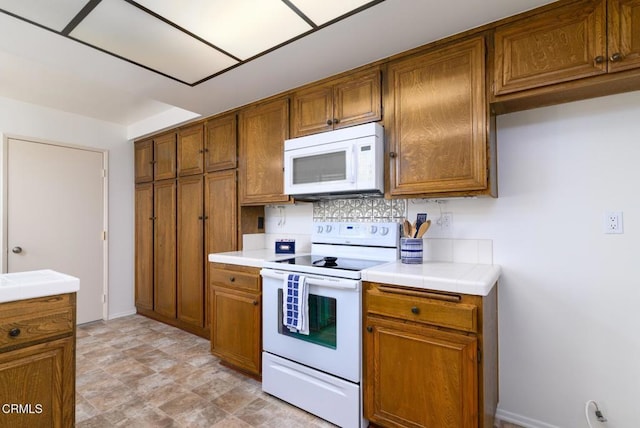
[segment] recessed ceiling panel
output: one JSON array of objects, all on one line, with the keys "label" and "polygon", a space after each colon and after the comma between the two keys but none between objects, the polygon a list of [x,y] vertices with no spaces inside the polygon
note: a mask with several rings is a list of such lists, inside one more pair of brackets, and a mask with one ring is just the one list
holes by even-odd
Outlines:
[{"label": "recessed ceiling panel", "polygon": [[69,35],[74,38],[184,82],[191,84],[237,64],[236,60],[222,53],[216,49],[194,38],[144,11],[121,0],[103,0]]},{"label": "recessed ceiling panel", "polygon": [[372,2],[371,0],[325,0],[321,1],[313,0],[290,0],[294,5],[317,25],[322,25],[332,20],[348,13],[353,10]]},{"label": "recessed ceiling panel", "polygon": [[62,31],[67,25],[82,9],[89,0],[0,0],[0,9],[2,9],[48,28],[58,31]]},{"label": "recessed ceiling panel", "polygon": [[312,27],[280,0],[192,0],[188,2],[177,2],[173,0],[140,0],[136,2],[152,11],[240,59],[247,59],[272,48],[312,29]]}]

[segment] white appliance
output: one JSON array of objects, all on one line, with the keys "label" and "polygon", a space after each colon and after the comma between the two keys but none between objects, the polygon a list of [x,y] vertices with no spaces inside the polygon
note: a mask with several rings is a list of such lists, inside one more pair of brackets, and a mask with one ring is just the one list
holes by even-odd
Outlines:
[{"label": "white appliance", "polygon": [[378,123],[368,123],[337,130],[286,140],[284,144],[284,192],[301,200],[315,200],[333,196],[342,197],[367,194],[377,196],[383,195],[384,189],[384,174],[383,159],[384,145],[383,127]]},{"label": "white appliance", "polygon": [[[339,426],[349,428],[364,427],[369,424],[362,416],[362,294],[361,270],[398,259],[399,223],[314,223],[312,238],[312,250],[310,255],[296,256],[283,260],[265,262],[261,271],[263,282],[263,329],[262,390]],[[283,325],[283,296],[286,292],[285,279],[292,273],[304,275],[309,292],[309,335],[291,331]]]}]

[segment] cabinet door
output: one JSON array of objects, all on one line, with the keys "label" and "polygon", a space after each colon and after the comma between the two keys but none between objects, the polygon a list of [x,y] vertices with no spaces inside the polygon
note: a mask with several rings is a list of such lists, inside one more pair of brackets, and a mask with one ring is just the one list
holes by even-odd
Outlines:
[{"label": "cabinet door", "polygon": [[0,425],[4,427],[21,428],[44,427],[72,427],[75,423],[75,356],[74,337],[67,338],[15,350],[0,354],[0,401],[3,405],[18,404],[31,407],[23,408],[26,413],[10,412],[2,412]]},{"label": "cabinet door", "polygon": [[328,85],[316,86],[296,92],[292,99],[292,136],[297,137],[327,131],[333,129],[333,87]]},{"label": "cabinet door", "polygon": [[204,129],[202,124],[198,124],[187,128],[180,129],[178,134],[177,155],[177,161],[178,175],[182,176],[200,174],[204,173],[204,154]]},{"label": "cabinet door", "polygon": [[177,259],[177,313],[178,319],[193,325],[202,327],[204,323],[204,229],[203,176],[178,179],[178,189],[177,218],[178,222]]},{"label": "cabinet door", "polygon": [[217,287],[214,282],[212,286],[211,302],[212,310],[211,333],[211,350],[213,354],[230,363],[250,373],[259,375],[261,371],[260,359],[261,345],[261,314],[260,295],[234,292],[222,287]]},{"label": "cabinet door", "polygon": [[153,225],[153,183],[136,184],[135,193],[135,303],[136,307],[149,310],[153,309]]},{"label": "cabinet door", "polygon": [[607,68],[606,13],[606,0],[589,0],[550,11],[533,17],[524,22],[518,21],[497,29],[495,33],[495,73],[494,94],[500,95],[605,73]]},{"label": "cabinet door", "polygon": [[382,111],[381,96],[381,83],[380,72],[378,68],[374,70],[352,75],[347,79],[336,84],[334,88],[334,129],[380,120]]},{"label": "cabinet door", "polygon": [[135,162],[134,166],[135,172],[135,183],[149,182],[153,180],[153,140],[149,139],[149,140],[141,141],[134,143],[134,156]]},{"label": "cabinet door", "polygon": [[248,205],[259,205],[276,202],[285,202],[289,200],[288,195],[284,195],[283,157],[284,147],[284,140],[288,138],[289,123],[288,118],[288,99],[278,99],[273,101],[247,108],[239,114],[239,144],[240,150],[239,167],[240,203]]},{"label": "cabinet door", "polygon": [[364,335],[364,414],[370,421],[383,426],[406,427],[445,427],[474,428],[478,426],[478,394],[477,341],[475,337],[444,332],[422,326],[367,317]]},{"label": "cabinet door", "polygon": [[609,71],[614,72],[640,67],[640,0],[609,0],[608,15],[608,39]]},{"label": "cabinet door", "polygon": [[171,318],[176,318],[176,185],[174,180],[156,182],[154,186],[154,210],[155,216],[154,231],[154,311],[161,315]]},{"label": "cabinet door", "polygon": [[237,162],[237,122],[235,113],[208,120],[205,125],[206,133],[206,143],[205,154],[206,170],[209,172],[236,168]]},{"label": "cabinet door", "polygon": [[176,134],[172,132],[155,138],[154,141],[154,179],[157,180],[171,179],[176,177]]},{"label": "cabinet door", "polygon": [[389,67],[390,115],[387,121],[390,152],[390,194],[395,195],[422,195],[477,191],[488,189],[487,162],[487,123],[484,69],[485,47],[483,38],[474,38],[428,53],[391,63]]}]

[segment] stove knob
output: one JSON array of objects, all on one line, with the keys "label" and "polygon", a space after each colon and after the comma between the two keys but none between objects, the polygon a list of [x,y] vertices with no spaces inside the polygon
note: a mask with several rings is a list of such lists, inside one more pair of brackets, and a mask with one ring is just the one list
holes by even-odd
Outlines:
[{"label": "stove knob", "polygon": [[376,234],[378,227],[374,225],[373,225],[371,226],[370,227],[370,234],[372,235]]},{"label": "stove knob", "polygon": [[323,226],[319,225],[318,225],[316,230],[318,234],[319,234],[323,232]]},{"label": "stove knob", "polygon": [[332,226],[331,225],[327,225],[326,228],[326,233],[330,233],[332,229]]},{"label": "stove knob", "polygon": [[389,231],[388,227],[381,227],[380,234],[380,235],[384,236],[388,234]]}]

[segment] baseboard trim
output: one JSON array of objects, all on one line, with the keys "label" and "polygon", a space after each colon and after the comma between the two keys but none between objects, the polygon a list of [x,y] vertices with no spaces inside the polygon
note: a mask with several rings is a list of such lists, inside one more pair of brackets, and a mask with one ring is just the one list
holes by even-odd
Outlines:
[{"label": "baseboard trim", "polygon": [[514,413],[498,408],[496,412],[496,422],[495,426],[500,427],[502,422],[506,422],[519,425],[525,428],[560,428],[560,427]]},{"label": "baseboard trim", "polygon": [[132,310],[118,313],[114,314],[109,314],[108,320],[112,320],[118,318],[124,317],[136,314],[136,310],[134,307]]}]

